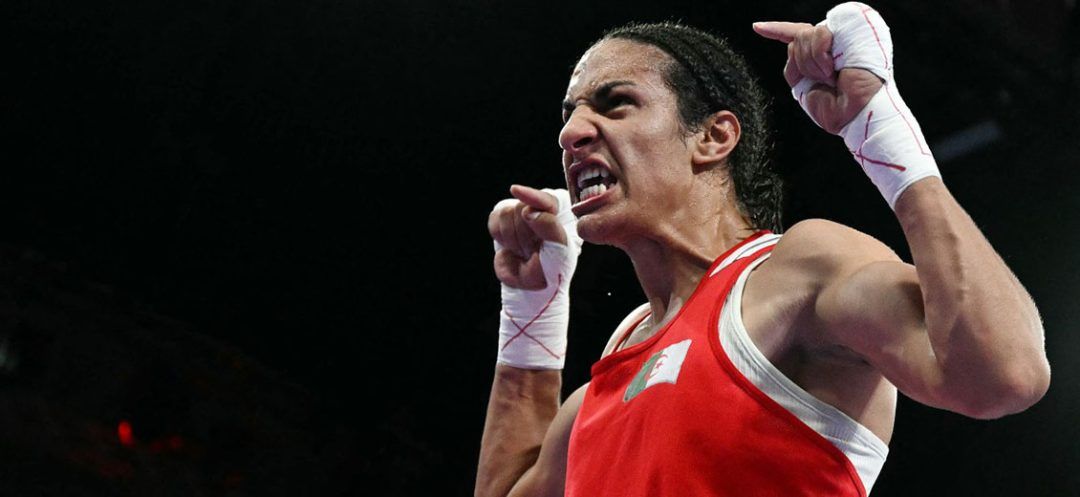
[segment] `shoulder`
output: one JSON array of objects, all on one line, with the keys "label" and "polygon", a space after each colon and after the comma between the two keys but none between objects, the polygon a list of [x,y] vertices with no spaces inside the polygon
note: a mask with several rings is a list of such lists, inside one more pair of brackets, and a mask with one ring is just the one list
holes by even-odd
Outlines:
[{"label": "shoulder", "polygon": [[823,219],[811,219],[793,225],[779,241],[770,262],[775,263],[773,285],[792,280],[790,287],[802,289],[802,311],[798,324],[825,342],[860,350],[866,349],[864,341],[874,337],[866,330],[887,328],[901,322],[909,322],[907,314],[916,314],[915,305],[921,302],[918,279],[913,266],[905,263],[886,245],[873,237],[847,226]]},{"label": "shoulder", "polygon": [[791,226],[782,236],[766,261],[752,273],[747,281],[743,301],[743,316],[749,328],[799,330],[799,340],[803,345],[816,347],[827,346],[837,341],[829,332],[830,327],[822,321],[820,314],[835,307],[822,300],[823,296],[831,295],[862,268],[871,267],[880,262],[899,262],[897,255],[883,243],[873,237],[845,225],[824,219],[809,219]]},{"label": "shoulder", "polygon": [[899,257],[886,245],[873,237],[848,226],[824,219],[808,219],[797,223],[789,228],[780,239],[771,255],[772,265],[803,273],[807,276],[825,279],[872,262],[883,261],[900,261]]}]

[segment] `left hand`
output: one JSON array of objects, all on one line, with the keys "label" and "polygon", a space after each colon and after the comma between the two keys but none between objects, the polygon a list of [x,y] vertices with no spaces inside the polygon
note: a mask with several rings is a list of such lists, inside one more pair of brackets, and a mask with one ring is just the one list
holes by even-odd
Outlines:
[{"label": "left hand", "polygon": [[882,79],[865,69],[847,68],[840,70],[838,76],[834,66],[832,50],[832,34],[825,25],[816,26],[805,23],[775,22],[758,22],[753,24],[754,31],[764,37],[786,43],[788,47],[788,57],[783,73],[788,84],[793,87],[801,80],[806,78],[816,82],[803,97],[809,114],[823,129],[832,134],[836,134],[857,115],[883,85]]}]

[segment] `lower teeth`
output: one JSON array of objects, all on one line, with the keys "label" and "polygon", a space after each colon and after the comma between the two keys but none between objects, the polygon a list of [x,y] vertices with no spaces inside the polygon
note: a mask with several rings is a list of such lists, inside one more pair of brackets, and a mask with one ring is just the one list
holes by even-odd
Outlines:
[{"label": "lower teeth", "polygon": [[606,192],[607,188],[605,184],[600,184],[594,185],[584,189],[579,196],[582,201],[587,200],[593,197],[598,196]]}]

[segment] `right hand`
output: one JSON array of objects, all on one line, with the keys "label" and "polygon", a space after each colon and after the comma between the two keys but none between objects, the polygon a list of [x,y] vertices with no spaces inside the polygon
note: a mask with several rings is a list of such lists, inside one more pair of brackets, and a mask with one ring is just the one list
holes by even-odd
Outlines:
[{"label": "right hand", "polygon": [[871,71],[858,68],[844,68],[837,71],[834,67],[833,34],[827,26],[785,22],[758,22],[753,24],[753,29],[761,36],[788,44],[788,59],[783,71],[786,82],[793,88],[804,79],[816,82],[806,90],[805,97],[798,99],[816,123],[831,134],[838,134],[867,104],[883,85],[883,81]]},{"label": "right hand", "polygon": [[548,241],[567,245],[567,234],[556,218],[559,207],[558,198],[546,192],[521,185],[514,185],[509,189],[514,198],[500,201],[489,215],[488,228],[493,240],[501,246],[495,253],[494,267],[497,278],[507,286],[527,290],[537,290],[545,288],[547,284],[540,261],[539,251],[542,243]]}]

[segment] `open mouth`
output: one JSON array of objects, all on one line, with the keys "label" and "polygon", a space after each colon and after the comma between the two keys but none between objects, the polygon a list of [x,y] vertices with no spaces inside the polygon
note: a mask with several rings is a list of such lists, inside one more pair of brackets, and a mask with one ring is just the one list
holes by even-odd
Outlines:
[{"label": "open mouth", "polygon": [[585,166],[577,175],[577,202],[583,202],[595,197],[602,195],[613,185],[618,182],[611,174],[609,170],[601,166]]}]

